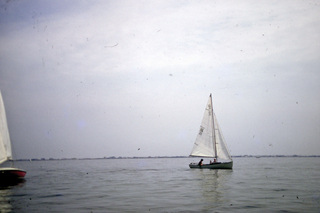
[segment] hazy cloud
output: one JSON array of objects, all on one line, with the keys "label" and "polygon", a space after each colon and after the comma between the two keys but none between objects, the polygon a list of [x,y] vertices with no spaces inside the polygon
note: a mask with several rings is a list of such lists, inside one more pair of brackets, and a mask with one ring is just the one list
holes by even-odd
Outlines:
[{"label": "hazy cloud", "polygon": [[320,50],[319,3],[315,1],[203,1],[197,2],[175,1],[113,1],[95,2],[79,1],[57,2],[33,1],[1,1],[0,9],[0,88],[4,97],[13,147],[18,158],[49,157],[151,156],[156,155],[188,155],[194,142],[209,93],[213,93],[215,110],[232,154],[319,154],[320,98],[319,69]]}]

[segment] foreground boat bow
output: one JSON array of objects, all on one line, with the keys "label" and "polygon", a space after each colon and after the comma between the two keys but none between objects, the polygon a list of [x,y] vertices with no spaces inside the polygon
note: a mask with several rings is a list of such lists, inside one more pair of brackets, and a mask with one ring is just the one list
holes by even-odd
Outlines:
[{"label": "foreground boat bow", "polygon": [[[1,164],[7,161],[12,160],[12,156],[11,143],[9,135],[8,127],[6,117],[5,109],[1,93],[0,91],[0,164]],[[0,168],[0,179],[1,183],[5,181],[10,181],[12,180],[24,178],[25,174],[26,176],[26,171],[16,168],[8,167],[10,168]]]},{"label": "foreground boat bow", "polygon": [[0,178],[1,182],[3,180],[10,180],[15,179],[24,178],[26,174],[26,171],[16,168],[13,168],[12,167],[8,168],[0,168]]}]

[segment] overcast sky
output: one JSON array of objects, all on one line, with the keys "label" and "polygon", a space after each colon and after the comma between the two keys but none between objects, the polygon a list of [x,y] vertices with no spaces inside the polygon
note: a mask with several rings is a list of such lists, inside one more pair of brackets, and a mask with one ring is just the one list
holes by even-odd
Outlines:
[{"label": "overcast sky", "polygon": [[320,1],[255,1],[138,1],[71,1],[21,1],[8,1],[0,0],[0,87],[6,108],[10,134],[15,158],[41,158],[127,156],[158,156],[189,155],[198,131],[209,94],[213,94],[214,109],[232,155],[258,154],[299,154],[303,155],[320,154]]}]

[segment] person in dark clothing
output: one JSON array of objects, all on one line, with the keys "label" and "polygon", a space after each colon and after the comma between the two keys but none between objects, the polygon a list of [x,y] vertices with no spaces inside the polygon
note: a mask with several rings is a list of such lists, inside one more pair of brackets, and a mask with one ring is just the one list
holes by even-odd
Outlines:
[{"label": "person in dark clothing", "polygon": [[203,164],[203,159],[201,159],[198,164],[199,167],[200,165],[200,168]]}]

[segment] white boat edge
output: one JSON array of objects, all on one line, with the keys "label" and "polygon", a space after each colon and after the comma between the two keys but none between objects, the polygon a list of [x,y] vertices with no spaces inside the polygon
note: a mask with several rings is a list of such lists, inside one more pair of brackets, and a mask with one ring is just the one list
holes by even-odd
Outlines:
[{"label": "white boat edge", "polygon": [[18,168],[8,167],[4,167],[0,168],[0,180],[12,179],[13,177],[13,179],[18,178],[24,178],[27,172],[24,170]]}]

